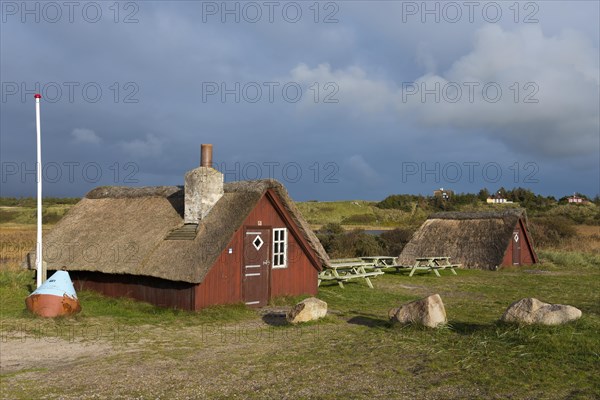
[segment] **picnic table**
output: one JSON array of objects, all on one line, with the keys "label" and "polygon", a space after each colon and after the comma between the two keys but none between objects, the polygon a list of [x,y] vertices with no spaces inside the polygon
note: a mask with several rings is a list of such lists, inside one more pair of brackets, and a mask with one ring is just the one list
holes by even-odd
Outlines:
[{"label": "picnic table", "polygon": [[376,270],[374,262],[367,262],[360,259],[339,259],[335,260],[330,260],[331,264],[318,274],[318,287],[323,280],[336,280],[341,288],[344,288],[343,283],[352,279],[363,278],[371,289],[373,286],[370,277],[374,277],[385,273],[381,270]]},{"label": "picnic table", "polygon": [[381,268],[383,269],[392,267],[396,264],[397,260],[397,257],[385,256],[371,256],[367,257],[361,257],[362,260],[366,262],[371,263],[373,264],[375,268]]},{"label": "picnic table", "polygon": [[436,256],[432,257],[419,257],[415,259],[415,264],[411,267],[411,271],[409,275],[412,277],[416,270],[426,270],[429,272],[433,271],[436,275],[436,276],[440,277],[438,270],[443,269],[449,268],[454,275],[458,275],[454,269],[454,268],[458,268],[462,265],[458,264],[450,264],[450,257],[442,256]]}]

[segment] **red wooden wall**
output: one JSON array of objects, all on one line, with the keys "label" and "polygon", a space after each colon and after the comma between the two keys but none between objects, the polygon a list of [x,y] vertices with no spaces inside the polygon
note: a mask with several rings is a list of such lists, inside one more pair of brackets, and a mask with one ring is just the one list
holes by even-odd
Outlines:
[{"label": "red wooden wall", "polygon": [[[224,251],[221,254],[202,282],[195,287],[195,309],[198,310],[211,305],[237,303],[242,301],[241,265],[242,261],[243,237],[243,227],[236,232]],[[227,253],[230,247],[232,250],[232,254]]]},{"label": "red wooden wall", "polygon": [[172,308],[187,310],[193,310],[194,300],[194,291],[195,285],[190,283],[172,281],[151,277],[117,274],[107,274],[98,272],[82,271],[68,271],[73,282],[76,291],[84,290],[91,290],[99,292],[107,296],[114,297],[126,297],[150,303],[158,306]]},{"label": "red wooden wall", "polygon": [[[294,234],[294,230],[285,224],[284,219],[292,220],[289,215],[282,207],[276,207],[278,197],[272,191],[262,197],[233,237],[205,278],[196,288],[195,301],[195,309],[198,310],[210,305],[242,302],[242,266],[244,226],[259,226],[273,228],[288,228],[288,268],[276,269],[271,269],[270,284],[270,298],[285,295],[317,294],[317,271],[306,253],[308,252],[314,257],[312,249],[302,246],[301,242]],[[227,251],[232,248],[232,255]]]},{"label": "red wooden wall", "polygon": [[[524,224],[523,220],[519,219],[516,226],[514,230],[519,230],[519,236],[522,240],[520,252],[520,265],[530,265],[538,262],[537,257],[533,248],[533,245]],[[512,259],[513,253],[512,234],[509,242],[502,261],[502,266],[510,266],[514,264]]]}]

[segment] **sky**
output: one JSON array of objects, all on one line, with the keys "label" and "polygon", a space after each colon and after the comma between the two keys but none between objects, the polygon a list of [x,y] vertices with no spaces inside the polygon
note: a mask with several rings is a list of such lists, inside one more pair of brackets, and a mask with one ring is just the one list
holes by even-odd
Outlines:
[{"label": "sky", "polygon": [[284,183],[295,200],[382,199],[393,193],[430,194],[439,187],[461,192],[521,187],[558,198],[578,191],[592,197],[600,193],[600,14],[598,1],[499,1],[495,2],[387,1],[217,1],[164,1],[28,2],[0,1],[0,151],[2,196],[35,196],[36,139],[34,93],[41,92],[43,195],[78,197],[101,185],[147,186],[182,185],[185,172],[199,166],[200,143],[213,143],[215,167],[224,173],[226,181],[274,178]]}]

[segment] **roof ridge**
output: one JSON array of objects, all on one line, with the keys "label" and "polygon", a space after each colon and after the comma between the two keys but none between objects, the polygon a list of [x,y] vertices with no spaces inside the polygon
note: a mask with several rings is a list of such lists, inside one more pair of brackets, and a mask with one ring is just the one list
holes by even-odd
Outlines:
[{"label": "roof ridge", "polygon": [[[84,197],[90,199],[117,198],[161,197],[183,197],[184,193],[184,185],[178,185],[168,186],[162,185],[160,186],[141,186],[137,187],[125,186],[99,186],[89,191]],[[258,180],[251,180],[228,182],[224,183],[224,192],[237,192],[241,191],[256,192],[261,192],[271,188],[278,188],[283,187],[282,183],[274,179],[262,179]]]}]

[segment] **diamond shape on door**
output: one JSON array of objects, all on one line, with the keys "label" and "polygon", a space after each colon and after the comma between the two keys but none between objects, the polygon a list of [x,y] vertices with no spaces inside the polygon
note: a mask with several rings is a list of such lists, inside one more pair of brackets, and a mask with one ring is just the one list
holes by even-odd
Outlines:
[{"label": "diamond shape on door", "polygon": [[255,239],[254,239],[252,243],[256,249],[257,250],[259,250],[262,246],[264,243],[264,242],[261,238],[261,237],[257,235]]}]

